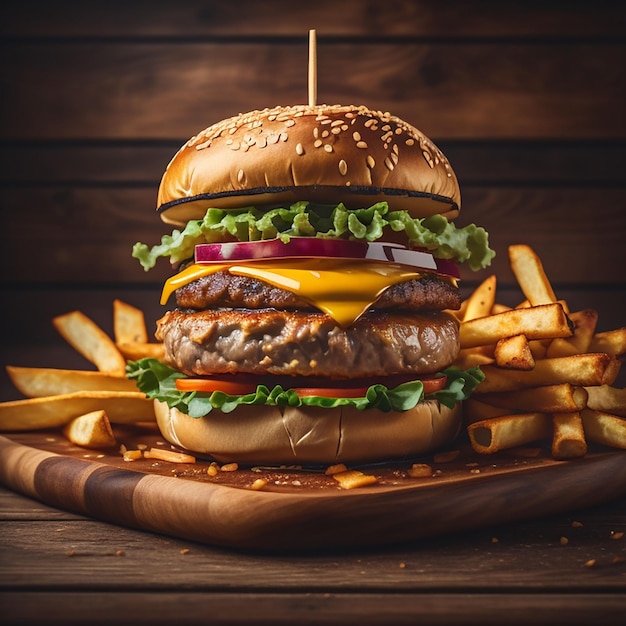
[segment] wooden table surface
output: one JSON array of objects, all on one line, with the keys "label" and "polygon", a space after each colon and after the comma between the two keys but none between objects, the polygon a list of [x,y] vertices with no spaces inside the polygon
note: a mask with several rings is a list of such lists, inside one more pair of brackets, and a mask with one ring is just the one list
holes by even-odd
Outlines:
[{"label": "wooden table surface", "polygon": [[449,624],[622,624],[626,608],[626,497],[605,505],[551,517],[443,537],[390,548],[326,553],[256,554],[227,550],[115,526],[57,510],[3,488],[0,492],[0,612],[3,624],[159,624],[181,622],[188,624],[403,624],[408,623]]}]

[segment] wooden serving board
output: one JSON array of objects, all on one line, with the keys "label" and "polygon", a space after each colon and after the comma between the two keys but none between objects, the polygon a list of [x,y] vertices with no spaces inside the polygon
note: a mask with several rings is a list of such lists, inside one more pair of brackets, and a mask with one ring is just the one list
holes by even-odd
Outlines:
[{"label": "wooden serving board", "polygon": [[[383,545],[547,515],[604,503],[626,493],[626,451],[594,451],[578,461],[558,462],[549,458],[549,451],[537,449],[534,455],[515,453],[479,457],[463,447],[453,462],[436,462],[432,456],[418,460],[431,465],[435,473],[425,478],[410,478],[405,472],[412,462],[398,463],[394,468],[371,466],[360,470],[378,477],[375,484],[346,491],[322,471],[305,471],[300,468],[241,468],[231,472],[221,471],[214,477],[207,475],[208,461],[180,465],[148,458],[126,463],[118,450],[95,451],[73,446],[57,431],[0,435],[0,482],[6,486],[55,507],[116,524],[221,546],[267,551]],[[169,448],[153,428],[116,430],[117,439],[129,449],[139,446]],[[250,489],[253,482],[259,478],[267,482],[261,490]]]}]

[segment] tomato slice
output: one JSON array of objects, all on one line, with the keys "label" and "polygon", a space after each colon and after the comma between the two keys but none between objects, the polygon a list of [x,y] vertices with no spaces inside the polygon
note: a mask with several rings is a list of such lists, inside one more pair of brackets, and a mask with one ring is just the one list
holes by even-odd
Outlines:
[{"label": "tomato slice", "polygon": [[[264,384],[271,388],[278,383],[285,389],[291,389],[301,397],[357,398],[364,397],[370,385],[380,382],[386,382],[382,380],[361,381],[361,386],[349,386],[349,381],[338,382],[335,387],[323,386],[323,379],[316,378],[309,381],[304,378],[291,379],[278,376],[274,381],[267,377],[239,376],[233,375],[233,380],[227,380],[218,377],[212,378],[177,378],[175,384],[179,391],[211,393],[217,391],[230,395],[243,395],[255,392],[258,384]],[[421,379],[424,386],[424,394],[430,394],[444,388],[447,381],[446,376]],[[387,383],[388,388],[393,388],[398,385],[415,379],[402,380],[393,377]],[[292,386],[291,382],[296,382],[301,385],[311,382],[312,386]]]},{"label": "tomato slice", "polygon": [[236,381],[225,381],[220,379],[186,378],[178,378],[175,382],[176,388],[180,391],[196,391],[209,393],[219,391],[229,395],[243,395],[256,392],[257,383],[252,383]]},{"label": "tomato slice", "polygon": [[317,397],[340,398],[360,398],[365,396],[367,391],[367,387],[359,388],[312,388],[292,388],[291,390],[301,397]]}]

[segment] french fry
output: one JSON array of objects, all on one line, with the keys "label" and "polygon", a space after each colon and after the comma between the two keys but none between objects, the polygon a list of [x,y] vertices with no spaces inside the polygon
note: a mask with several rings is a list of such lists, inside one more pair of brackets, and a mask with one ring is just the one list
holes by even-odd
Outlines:
[{"label": "french fry", "polygon": [[565,383],[561,384],[544,386],[500,393],[479,394],[480,400],[489,405],[506,409],[527,412],[562,413],[569,413],[581,410],[587,406],[588,393],[584,387]]},{"label": "french fry", "polygon": [[546,275],[541,261],[532,248],[526,245],[521,244],[509,246],[509,259],[512,271],[524,295],[528,300],[532,306],[543,305],[556,302],[556,297],[552,287]]},{"label": "french fry", "polygon": [[491,315],[495,314],[500,313],[511,310],[512,307],[499,303],[494,303],[494,304],[490,313]]},{"label": "french fry", "polygon": [[588,395],[587,408],[620,416],[626,418],[626,388],[621,389],[605,385],[593,386],[585,387]]},{"label": "french fry", "polygon": [[525,335],[515,335],[515,336],[502,339],[497,342],[494,351],[495,364],[499,367],[512,369],[529,370],[533,369],[535,362],[534,358],[530,349],[529,343]]},{"label": "french fry", "polygon": [[162,343],[152,343],[133,342],[129,343],[120,343],[116,344],[118,349],[126,360],[138,360],[142,358],[150,357],[159,360],[163,360],[164,356],[164,347]]},{"label": "french fry", "polygon": [[147,343],[149,340],[143,311],[116,298],[113,303],[113,327],[115,343],[117,344],[136,343]]},{"label": "french fry", "polygon": [[551,415],[543,413],[526,413],[505,415],[469,424],[467,430],[472,447],[477,453],[490,454],[504,450],[525,445],[551,436],[553,431]]},{"label": "french fry", "polygon": [[128,424],[139,422],[155,422],[153,403],[141,392],[82,391],[73,393],[44,397],[31,398],[0,403],[0,431],[8,432],[25,431],[62,427],[76,417],[93,411],[104,410],[112,423]]},{"label": "french fry", "polygon": [[470,297],[465,300],[466,305],[463,317],[463,321],[467,321],[478,318],[490,315],[495,302],[496,284],[496,275],[491,275],[482,282],[472,293]]},{"label": "french fry", "polygon": [[108,374],[98,371],[71,370],[46,368],[7,366],[6,370],[10,379],[17,390],[27,397],[39,397],[66,394],[81,391],[138,391],[135,382],[121,377]]},{"label": "french fry", "polygon": [[505,415],[510,414],[510,409],[493,406],[477,399],[477,394],[475,394],[463,403],[463,412],[465,423],[473,423]]},{"label": "french fry", "polygon": [[616,448],[626,449],[626,419],[621,417],[600,411],[590,409],[586,409],[581,412],[581,416],[585,433],[588,440],[603,445]]},{"label": "french fry", "polygon": [[68,343],[101,371],[107,373],[118,376],[124,376],[126,363],[124,358],[108,335],[89,318],[79,310],[53,318],[53,324]]},{"label": "french fry", "polygon": [[115,447],[117,443],[106,412],[102,410],[98,410],[80,416],[74,419],[65,426],[63,433],[68,440],[72,443],[79,446],[89,448],[104,448]]},{"label": "french fry", "polygon": [[534,359],[537,360],[545,357],[549,346],[553,340],[551,339],[545,339],[541,340],[532,340],[528,342],[529,348]]},{"label": "french fry", "polygon": [[578,354],[588,352],[596,328],[598,317],[597,311],[588,309],[576,312],[570,313],[569,318],[574,325],[574,334],[568,338],[557,338],[553,339],[548,348],[546,354],[547,358]]},{"label": "french fry", "polygon": [[469,348],[495,343],[501,339],[522,334],[529,340],[559,337],[568,337],[572,335],[568,319],[561,305],[556,303],[522,309],[517,309],[486,317],[474,319],[460,325],[460,342],[461,348]]},{"label": "french fry", "polygon": [[587,445],[581,416],[579,412],[574,412],[570,413],[561,413],[553,415],[553,428],[552,457],[558,460],[565,460],[583,457],[587,452]]},{"label": "french fry", "polygon": [[613,356],[621,356],[626,354],[626,327],[598,333],[596,333],[592,339],[589,348],[589,352],[604,352]]},{"label": "french fry", "polygon": [[493,350],[491,346],[488,347],[484,347],[473,349],[461,349],[458,356],[455,364],[462,369],[466,369],[475,366],[481,366],[495,363],[493,355]]},{"label": "french fry", "polygon": [[346,471],[333,474],[333,478],[338,482],[341,488],[349,490],[350,489],[367,486],[376,483],[377,479],[374,475],[366,474],[357,470],[348,470]]},{"label": "french fry", "polygon": [[192,455],[180,452],[176,452],[171,450],[156,448],[152,447],[144,452],[144,458],[158,460],[175,463],[196,463],[196,458]]},{"label": "french fry", "polygon": [[528,371],[514,370],[506,370],[488,365],[481,367],[486,379],[478,386],[477,393],[501,392],[533,387],[569,383],[573,385],[586,387],[613,383],[619,371],[620,363],[618,359],[603,353],[590,353],[585,354],[538,360],[533,370]]}]

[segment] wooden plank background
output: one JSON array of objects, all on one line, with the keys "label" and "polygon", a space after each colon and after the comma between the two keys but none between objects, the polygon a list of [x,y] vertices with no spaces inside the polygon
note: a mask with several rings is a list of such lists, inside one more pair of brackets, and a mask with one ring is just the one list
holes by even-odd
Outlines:
[{"label": "wooden plank background", "polygon": [[146,274],[129,255],[134,241],[156,242],[165,231],[155,213],[156,188],[168,159],[188,137],[219,119],[258,107],[307,102],[308,28],[318,30],[318,102],[362,104],[393,112],[420,128],[446,152],[459,178],[464,199],[459,223],[475,222],[487,227],[498,256],[490,271],[463,276],[466,292],[491,272],[498,274],[500,299],[510,304],[522,299],[507,265],[507,245],[528,242],[540,255],[559,296],[569,299],[573,308],[597,307],[602,330],[626,324],[626,115],[626,7],[615,2],[499,1],[358,1],[302,3],[266,0],[90,2],[24,0],[1,8],[0,210],[2,233],[0,282],[3,298],[0,344],[6,359],[32,365],[60,340],[50,322],[52,316],[79,307],[110,330],[110,305],[117,296],[145,309],[150,325],[163,313],[157,299],[168,267]]}]

